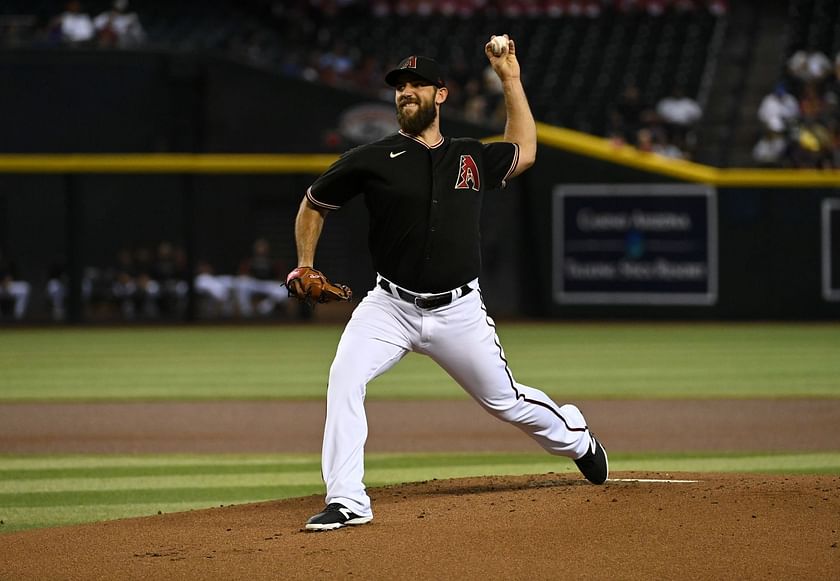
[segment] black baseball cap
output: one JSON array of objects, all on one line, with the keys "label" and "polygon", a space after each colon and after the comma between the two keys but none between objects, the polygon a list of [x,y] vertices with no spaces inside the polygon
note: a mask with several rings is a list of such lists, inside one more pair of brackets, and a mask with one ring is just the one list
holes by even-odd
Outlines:
[{"label": "black baseball cap", "polygon": [[397,82],[398,76],[404,73],[410,73],[425,80],[438,87],[444,87],[445,83],[441,74],[440,68],[437,62],[429,57],[412,55],[402,60],[397,67],[386,74],[385,81],[390,86],[396,86]]}]

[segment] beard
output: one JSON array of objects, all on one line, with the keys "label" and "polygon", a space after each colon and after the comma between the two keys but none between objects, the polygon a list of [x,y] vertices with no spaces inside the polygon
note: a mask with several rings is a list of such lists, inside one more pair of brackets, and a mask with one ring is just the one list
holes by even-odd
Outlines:
[{"label": "beard", "polygon": [[[416,100],[404,101],[397,106],[397,120],[403,132],[413,135],[418,135],[431,125],[436,116],[436,109],[433,103],[424,104],[423,102]],[[402,105],[406,104],[406,102],[418,104],[417,109],[413,112],[406,112]]]}]

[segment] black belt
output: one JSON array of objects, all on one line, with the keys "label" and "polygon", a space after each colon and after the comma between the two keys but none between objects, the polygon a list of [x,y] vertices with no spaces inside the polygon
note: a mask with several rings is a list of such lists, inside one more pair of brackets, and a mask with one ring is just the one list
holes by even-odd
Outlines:
[{"label": "black belt", "polygon": [[[449,291],[444,293],[429,295],[419,295],[403,289],[393,284],[393,288],[401,299],[412,304],[422,309],[434,309],[451,303],[453,299],[453,295],[460,291],[460,298],[472,292],[473,288],[467,285],[463,285],[454,291]],[[378,284],[381,288],[389,293],[392,293],[391,284],[385,278],[380,278]]]}]

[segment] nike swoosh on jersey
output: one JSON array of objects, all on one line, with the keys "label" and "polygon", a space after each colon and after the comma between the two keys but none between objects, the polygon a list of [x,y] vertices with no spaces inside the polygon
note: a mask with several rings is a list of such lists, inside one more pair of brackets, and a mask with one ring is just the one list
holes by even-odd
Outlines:
[{"label": "nike swoosh on jersey", "polygon": [[404,151],[394,152],[390,152],[390,158],[395,158],[405,153],[406,151],[407,150],[402,150]]}]

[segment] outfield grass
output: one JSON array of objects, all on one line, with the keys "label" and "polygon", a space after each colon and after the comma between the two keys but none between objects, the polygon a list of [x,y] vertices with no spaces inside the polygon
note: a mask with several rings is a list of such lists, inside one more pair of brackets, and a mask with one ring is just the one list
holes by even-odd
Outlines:
[{"label": "outfield grass", "polygon": [[[83,456],[0,457],[0,532],[11,532],[33,528],[64,525],[198,509],[323,493],[318,456],[312,455],[176,455],[154,456]],[[572,462],[542,454],[372,454],[366,458],[366,482],[371,487],[403,482],[474,476],[532,474],[553,472],[580,477]],[[611,459],[612,471],[701,472],[747,472],[840,474],[840,453],[809,453],[805,454],[707,454],[690,456],[661,454],[614,455]]]},{"label": "outfield grass", "polygon": [[[567,398],[840,397],[840,325],[818,324],[510,324],[500,325],[500,336],[516,380]],[[14,330],[0,331],[0,400],[12,401],[61,400],[284,399],[323,398],[327,373],[341,330],[340,326],[292,325],[269,327],[224,327]],[[427,359],[412,354],[370,386],[369,398],[425,399],[466,397],[450,378]]]},{"label": "outfield grass", "polygon": [[[0,331],[0,401],[94,401],[324,398],[327,371],[342,329],[338,326],[290,325],[271,327],[204,327],[52,329],[14,329]],[[567,399],[601,398],[840,397],[840,324],[509,324],[500,326],[500,335],[516,379]],[[256,455],[73,456],[0,457],[0,532],[120,518],[322,493],[319,462],[316,456]],[[367,456],[366,484],[372,486],[437,478],[575,471],[572,463],[541,454],[406,454]],[[611,455],[612,471],[829,473],[840,474],[840,452],[803,454]],[[425,358],[412,355],[371,385],[367,397],[403,399],[465,398],[451,379]]]}]

